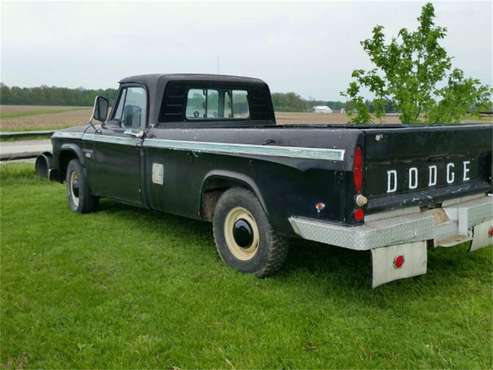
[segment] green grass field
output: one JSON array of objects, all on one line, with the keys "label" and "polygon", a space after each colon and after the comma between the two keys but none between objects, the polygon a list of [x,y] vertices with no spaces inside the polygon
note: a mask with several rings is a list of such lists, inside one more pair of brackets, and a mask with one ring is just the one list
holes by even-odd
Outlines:
[{"label": "green grass field", "polygon": [[51,130],[64,128],[83,124],[89,120],[92,107],[58,106],[22,106],[0,105],[0,131],[21,131],[44,130]]},{"label": "green grass field", "polygon": [[4,111],[0,110],[0,119],[13,118],[31,116],[43,114],[55,114],[67,112],[75,110],[79,110],[82,108],[75,108],[55,109],[49,107],[42,109],[37,109],[17,111]]},{"label": "green grass field", "polygon": [[277,276],[262,280],[235,272],[221,263],[215,252],[210,228],[207,224],[103,201],[99,212],[80,216],[67,209],[63,185],[33,179],[31,166],[25,165],[0,165],[1,224],[1,270],[0,363],[3,368],[291,368],[424,368],[491,369],[493,352],[492,248],[468,255],[466,246],[429,251],[428,275],[389,284],[375,290],[369,288],[370,255],[298,241],[293,243],[286,266]]}]

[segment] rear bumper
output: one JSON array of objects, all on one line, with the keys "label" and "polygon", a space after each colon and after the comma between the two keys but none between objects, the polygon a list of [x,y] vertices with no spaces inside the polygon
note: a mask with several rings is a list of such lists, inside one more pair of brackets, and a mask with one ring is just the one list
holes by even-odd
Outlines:
[{"label": "rear bumper", "polygon": [[493,224],[493,196],[481,195],[456,199],[443,203],[441,208],[422,211],[416,207],[396,211],[384,212],[366,217],[365,225],[352,227],[344,226],[307,218],[297,217],[290,217],[289,220],[294,232],[302,238],[323,243],[355,250],[366,250],[402,244],[429,240],[433,240],[436,245],[448,246],[458,244],[472,239],[473,227],[491,221]]}]

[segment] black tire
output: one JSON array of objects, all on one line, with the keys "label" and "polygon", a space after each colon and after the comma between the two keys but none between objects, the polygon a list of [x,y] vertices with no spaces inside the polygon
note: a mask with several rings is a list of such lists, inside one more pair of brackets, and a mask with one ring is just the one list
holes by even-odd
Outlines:
[{"label": "black tire", "polygon": [[223,193],[216,205],[213,216],[213,233],[216,246],[221,259],[228,265],[241,272],[254,274],[258,277],[264,277],[273,274],[281,268],[287,256],[288,244],[286,240],[278,235],[273,229],[264,210],[255,195],[251,192],[242,188],[232,188]]},{"label": "black tire", "polygon": [[66,175],[66,185],[68,205],[73,212],[82,213],[87,213],[96,211],[99,203],[99,198],[91,195],[83,169],[78,159],[72,159],[67,166]]}]

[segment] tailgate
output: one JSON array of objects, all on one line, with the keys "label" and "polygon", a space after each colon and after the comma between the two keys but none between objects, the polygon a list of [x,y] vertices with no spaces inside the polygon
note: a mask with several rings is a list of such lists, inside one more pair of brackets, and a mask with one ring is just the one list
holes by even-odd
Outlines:
[{"label": "tailgate", "polygon": [[493,125],[488,124],[462,125],[453,126],[386,128],[364,130],[365,169],[364,184],[364,194],[369,198],[368,207],[369,212],[380,210],[409,206],[432,206],[445,200],[472,194],[491,191]]}]

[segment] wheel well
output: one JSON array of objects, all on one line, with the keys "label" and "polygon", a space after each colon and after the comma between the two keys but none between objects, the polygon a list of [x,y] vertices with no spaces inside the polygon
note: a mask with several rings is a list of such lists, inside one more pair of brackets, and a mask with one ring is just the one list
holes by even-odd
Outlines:
[{"label": "wheel well", "polygon": [[65,180],[66,174],[66,170],[69,162],[73,159],[78,159],[77,155],[74,151],[70,150],[64,150],[60,153],[59,162],[60,178],[60,182],[64,182]]},{"label": "wheel well", "polygon": [[263,201],[252,187],[247,183],[239,179],[224,177],[211,177],[206,180],[202,188],[201,204],[200,211],[200,216],[207,221],[211,221],[213,216],[214,210],[217,203],[222,194],[227,190],[234,187],[240,187],[251,191],[254,195],[258,197],[263,208],[265,209]]}]

